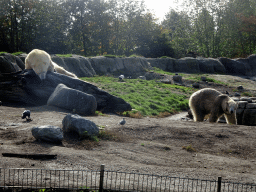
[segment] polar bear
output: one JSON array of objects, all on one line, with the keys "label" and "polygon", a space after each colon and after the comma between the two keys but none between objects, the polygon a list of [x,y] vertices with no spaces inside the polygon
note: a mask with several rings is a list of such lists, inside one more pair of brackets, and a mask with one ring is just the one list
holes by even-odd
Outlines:
[{"label": "polar bear", "polygon": [[50,55],[46,52],[42,50],[36,49],[34,49],[28,54],[25,60],[25,69],[32,69],[36,72],[42,81],[44,78],[45,80],[47,71],[55,72],[53,71],[55,71],[62,74],[73,77],[73,78],[77,78],[78,77],[74,74],[65,70],[63,67],[61,67],[52,61]]},{"label": "polar bear", "polygon": [[191,111],[192,112],[194,121],[202,121],[209,116],[209,122],[217,122],[218,119],[224,114],[227,123],[230,124],[237,124],[236,113],[236,112],[238,105],[236,102],[227,95],[220,92],[214,89],[210,88],[204,88],[192,94],[189,100],[189,104]]}]

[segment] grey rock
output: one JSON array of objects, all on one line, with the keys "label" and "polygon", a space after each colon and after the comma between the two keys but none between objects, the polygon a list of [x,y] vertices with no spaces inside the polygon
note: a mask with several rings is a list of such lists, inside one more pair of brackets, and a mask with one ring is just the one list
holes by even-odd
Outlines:
[{"label": "grey rock", "polygon": [[239,98],[235,96],[236,97],[231,97],[232,100],[233,98],[233,100],[238,102],[239,101],[241,100]]},{"label": "grey rock", "polygon": [[200,72],[205,73],[225,73],[226,71],[225,67],[224,66],[219,60],[212,58],[197,58],[199,63]]},{"label": "grey rock", "polygon": [[11,73],[21,71],[26,68],[24,64],[20,58],[12,55],[8,53],[4,53],[0,54],[0,73]]},{"label": "grey rock", "polygon": [[240,101],[247,101],[248,103],[252,103],[252,99],[248,97],[242,97],[241,96]]},{"label": "grey rock", "polygon": [[91,115],[95,113],[97,107],[97,103],[95,97],[92,95],[73,89],[69,88],[65,85],[63,84],[59,84],[56,88],[55,90],[49,98],[47,102],[47,105],[57,106],[58,107],[66,109],[71,110],[83,115]]},{"label": "grey rock", "polygon": [[245,108],[248,103],[248,101],[239,101],[237,102],[238,104],[238,108],[243,109]]},{"label": "grey rock", "polygon": [[138,79],[146,80],[146,77],[144,76],[139,76]]},{"label": "grey rock", "polygon": [[194,73],[198,73],[200,72],[199,63],[197,59],[188,57],[184,57],[186,58],[183,58],[175,60],[174,69],[177,72]]},{"label": "grey rock", "polygon": [[242,124],[244,109],[242,108],[238,108],[236,111],[237,124],[241,125]]},{"label": "grey rock", "polygon": [[174,75],[173,78],[174,81],[177,82],[181,83],[182,81],[182,76],[178,75]]},{"label": "grey rock", "polygon": [[256,109],[256,103],[249,103],[246,105],[246,109]]},{"label": "grey rock", "polygon": [[200,84],[198,83],[194,83],[193,82],[192,87],[196,88],[200,88]]},{"label": "grey rock", "polygon": [[256,125],[256,109],[245,109],[243,114],[243,118],[242,123],[244,125]]},{"label": "grey rock", "polygon": [[242,85],[240,85],[236,88],[239,90],[243,90],[244,89]]},{"label": "grey rock", "polygon": [[251,75],[251,70],[250,66],[245,64],[245,63],[238,61],[227,58],[219,58],[219,60],[224,66],[226,70],[227,75],[228,74],[239,75]]},{"label": "grey rock", "polygon": [[65,116],[62,122],[63,127],[63,131],[64,133],[75,132],[80,136],[80,138],[96,136],[98,136],[99,132],[99,129],[95,123],[89,120],[78,115],[70,114],[69,114]]},{"label": "grey rock", "polygon": [[201,76],[201,80],[205,82],[207,79],[205,76]]},{"label": "grey rock", "polygon": [[239,93],[235,92],[234,96],[236,97],[240,97],[242,95]]},{"label": "grey rock", "polygon": [[43,125],[45,126],[34,127],[31,129],[32,133],[32,134],[36,139],[45,141],[50,142],[61,142],[63,139],[63,133],[61,128],[59,127],[48,125]]}]

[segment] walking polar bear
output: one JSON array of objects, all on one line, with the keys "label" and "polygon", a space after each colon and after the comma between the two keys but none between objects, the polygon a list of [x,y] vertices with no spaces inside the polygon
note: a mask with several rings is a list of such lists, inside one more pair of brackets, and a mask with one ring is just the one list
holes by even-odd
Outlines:
[{"label": "walking polar bear", "polygon": [[74,74],[65,70],[64,68],[58,65],[52,61],[50,55],[46,52],[42,50],[36,49],[34,49],[28,54],[25,60],[25,69],[32,69],[36,72],[42,81],[44,78],[45,80],[47,71],[51,71],[52,72],[56,71],[58,73],[62,74],[75,78],[77,78],[78,77]]},{"label": "walking polar bear", "polygon": [[204,88],[192,94],[189,100],[189,104],[191,111],[192,112],[194,121],[202,121],[209,116],[209,122],[217,122],[218,119],[224,114],[227,123],[230,124],[237,124],[236,113],[237,108],[238,106],[236,102],[227,95],[220,92],[214,89],[210,88]]}]

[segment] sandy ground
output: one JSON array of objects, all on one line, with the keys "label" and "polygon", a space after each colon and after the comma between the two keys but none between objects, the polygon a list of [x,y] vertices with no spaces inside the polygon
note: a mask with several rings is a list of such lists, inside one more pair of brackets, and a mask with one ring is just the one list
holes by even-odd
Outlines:
[{"label": "sandy ground", "polygon": [[[31,134],[31,128],[35,126],[48,125],[52,125],[62,127],[62,119],[70,112],[58,108],[47,106],[31,107],[12,105],[4,103],[0,108],[1,117],[0,122],[0,167],[25,168],[64,169],[81,169],[98,170],[101,164],[105,164],[107,170],[152,174],[205,179],[212,179],[216,180],[218,176],[222,176],[224,180],[235,182],[250,183],[256,183],[256,130],[254,126],[230,125],[218,123],[212,124],[208,122],[197,123],[186,118],[187,112],[183,112],[172,117],[160,118],[146,118],[140,119],[126,118],[127,123],[123,126],[117,124],[123,117],[113,114],[109,114],[102,116],[94,116],[86,117],[102,127],[116,138],[109,140],[101,140],[97,142],[87,140],[80,141],[71,137],[66,139],[60,144],[47,143],[40,141],[36,141]],[[36,160],[24,158],[10,157],[3,157],[1,153],[26,153],[57,154],[57,158],[50,160]],[[33,121],[27,122],[20,117],[25,108],[31,110],[31,117]],[[190,151],[183,149],[189,146],[195,150]]]}]

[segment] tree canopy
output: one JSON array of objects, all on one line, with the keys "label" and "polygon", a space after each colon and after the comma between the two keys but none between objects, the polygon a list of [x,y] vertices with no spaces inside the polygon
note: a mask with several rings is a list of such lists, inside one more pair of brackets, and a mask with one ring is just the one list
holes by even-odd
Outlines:
[{"label": "tree canopy", "polygon": [[255,52],[256,44],[256,4],[254,0],[184,0],[185,6],[184,11],[178,11],[171,9],[166,14],[165,18],[160,24],[156,18],[146,7],[144,1],[134,0],[17,0],[0,0],[0,51],[13,52],[29,52],[35,48],[42,49],[53,54],[57,53],[64,54],[69,53],[87,56],[105,55],[105,54],[129,56],[135,54],[147,57],[157,57],[166,56],[179,58],[185,56],[189,51],[205,57],[244,57]]}]

